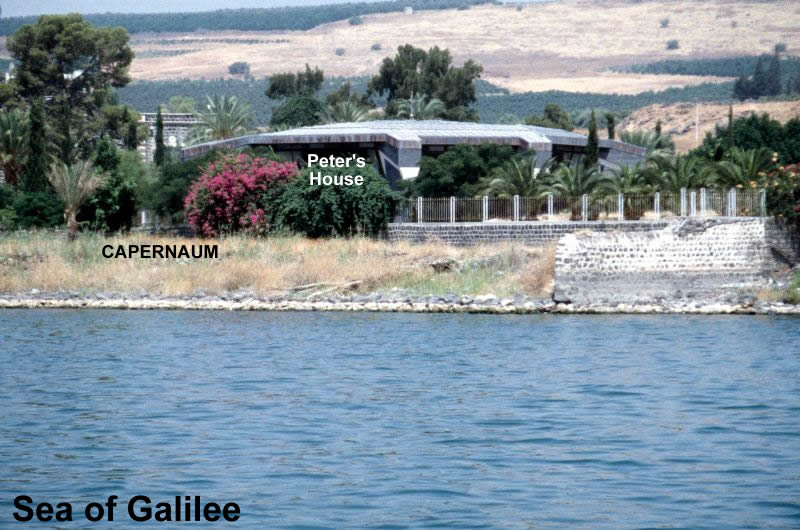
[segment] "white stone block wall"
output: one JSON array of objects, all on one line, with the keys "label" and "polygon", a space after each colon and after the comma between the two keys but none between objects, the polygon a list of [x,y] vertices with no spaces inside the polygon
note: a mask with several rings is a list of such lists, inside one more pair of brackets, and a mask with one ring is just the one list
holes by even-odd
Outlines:
[{"label": "white stone block wall", "polygon": [[684,219],[660,230],[641,233],[624,233],[620,232],[567,234],[559,240],[556,257],[555,300],[577,303],[652,303],[663,299],[700,298],[752,288],[763,282],[768,271],[775,267],[767,237],[768,220],[757,218],[715,218],[711,219]]}]

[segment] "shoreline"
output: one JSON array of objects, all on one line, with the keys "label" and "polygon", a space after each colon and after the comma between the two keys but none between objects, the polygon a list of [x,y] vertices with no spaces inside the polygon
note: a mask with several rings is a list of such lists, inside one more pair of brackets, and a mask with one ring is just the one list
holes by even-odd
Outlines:
[{"label": "shoreline", "polygon": [[0,309],[102,309],[223,311],[386,312],[427,313],[510,314],[733,314],[760,315],[800,315],[800,305],[777,302],[757,301],[749,297],[746,301],[702,300],[698,301],[676,300],[657,303],[579,304],[556,302],[550,299],[500,298],[490,295],[472,297],[466,296],[424,296],[394,300],[374,295],[334,298],[313,301],[287,298],[269,299],[237,295],[229,299],[214,296],[190,297],[104,295],[84,296],[67,293],[0,295]]}]

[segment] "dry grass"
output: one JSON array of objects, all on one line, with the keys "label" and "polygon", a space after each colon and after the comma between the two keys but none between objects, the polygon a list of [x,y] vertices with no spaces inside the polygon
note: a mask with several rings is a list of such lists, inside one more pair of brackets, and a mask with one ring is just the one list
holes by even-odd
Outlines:
[{"label": "dry grass", "polygon": [[[790,54],[796,53],[800,37],[800,19],[795,0],[755,1],[707,0],[669,0],[662,2],[564,0],[526,5],[518,12],[513,5],[475,7],[465,10],[419,11],[411,15],[395,13],[364,16],[362,25],[354,26],[343,20],[306,31],[278,32],[198,32],[186,34],[134,36],[134,51],[181,49],[198,49],[193,53],[168,57],[145,57],[135,60],[131,70],[135,79],[214,78],[228,76],[227,66],[236,61],[249,61],[254,77],[295,70],[307,62],[321,66],[328,75],[350,76],[375,74],[383,58],[405,42],[426,48],[437,45],[451,50],[457,63],[473,58],[485,67],[483,77],[515,91],[547,87],[576,91],[589,87],[592,92],[630,92],[654,83],[653,88],[697,81],[665,77],[657,81],[651,76],[616,76],[607,72],[612,67],[672,58],[748,55],[770,51],[776,42],[787,42]],[[285,39],[289,42],[256,44],[205,42],[164,46],[152,41],[165,38],[210,39]],[[680,41],[679,50],[667,51],[664,44],[672,38]],[[660,28],[660,19],[669,17],[669,28]],[[372,43],[381,43],[381,52],[371,50]],[[337,47],[347,50],[341,57],[335,54]]]},{"label": "dry grass", "polygon": [[[404,288],[419,294],[545,294],[552,280],[552,253],[512,243],[461,248],[435,243],[419,244],[379,241],[359,238],[349,239],[314,240],[298,237],[279,237],[264,239],[233,237],[210,241],[156,237],[141,235],[107,238],[91,234],[82,235],[71,245],[62,236],[47,232],[0,234],[0,292],[12,293],[38,289],[42,291],[75,290],[86,294],[104,291],[130,293],[146,292],[160,295],[219,294],[240,290],[251,290],[261,296],[275,294],[295,286],[318,282],[345,283],[359,280],[361,292]],[[219,259],[107,259],[102,257],[103,245],[189,244],[216,243],[219,248]],[[456,264],[451,271],[438,273],[430,265],[432,260],[452,259]]]}]

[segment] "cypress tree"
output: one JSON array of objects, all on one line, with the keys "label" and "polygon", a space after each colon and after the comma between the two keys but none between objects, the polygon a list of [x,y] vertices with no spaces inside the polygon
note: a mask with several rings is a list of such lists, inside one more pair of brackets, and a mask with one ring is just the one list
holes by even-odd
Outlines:
[{"label": "cypress tree", "polygon": [[767,84],[768,86],[766,75],[764,71],[762,58],[760,55],[757,60],[753,76],[752,88],[749,92],[748,97],[753,97],[757,98],[767,93]]},{"label": "cypress tree", "polygon": [[165,153],[163,125],[163,119],[161,109],[159,106],[157,114],[156,128],[155,147],[154,160],[155,164],[159,166],[163,165],[165,157]]},{"label": "cypress tree", "polygon": [[37,99],[32,103],[29,116],[29,128],[27,141],[28,145],[28,157],[23,176],[23,190],[28,191],[45,191],[48,185],[47,174],[47,163],[48,157],[46,141],[46,129],[43,104],[41,100]]},{"label": "cypress tree", "polygon": [[127,150],[136,150],[138,146],[138,135],[136,123],[132,121],[128,123],[128,128],[125,142]]},{"label": "cypress tree", "polygon": [[594,109],[591,114],[586,148],[584,156],[584,164],[587,169],[590,169],[595,167],[599,161],[599,142],[596,119]]},{"label": "cypress tree", "polygon": [[728,125],[726,133],[726,148],[731,149],[734,145],[733,119],[733,112],[732,105],[729,106],[728,121]]},{"label": "cypress tree", "polygon": [[778,53],[775,53],[772,57],[765,76],[765,91],[760,95],[776,96],[781,94],[781,72],[780,59]]},{"label": "cypress tree", "polygon": [[605,117],[607,122],[608,138],[614,140],[615,138],[615,117],[613,113],[607,113]]}]

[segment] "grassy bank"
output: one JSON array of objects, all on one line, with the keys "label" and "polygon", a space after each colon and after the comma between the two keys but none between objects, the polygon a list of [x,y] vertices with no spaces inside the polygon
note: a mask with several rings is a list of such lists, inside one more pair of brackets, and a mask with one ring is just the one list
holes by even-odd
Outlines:
[{"label": "grassy bank", "polygon": [[[336,292],[342,289],[370,292],[401,288],[415,294],[443,294],[548,295],[552,287],[555,247],[538,248],[512,243],[461,248],[438,244],[393,243],[360,238],[317,240],[291,236],[256,239],[238,236],[205,241],[140,235],[106,237],[96,234],[83,234],[70,244],[63,235],[50,232],[17,232],[0,234],[0,293],[14,293],[38,289],[45,292],[66,290],[89,294],[101,292],[148,293],[163,295],[219,294],[247,289],[260,296],[278,295],[303,285],[322,284],[316,291]],[[181,259],[103,258],[103,245],[196,245],[201,243],[218,244],[218,259]]]}]

